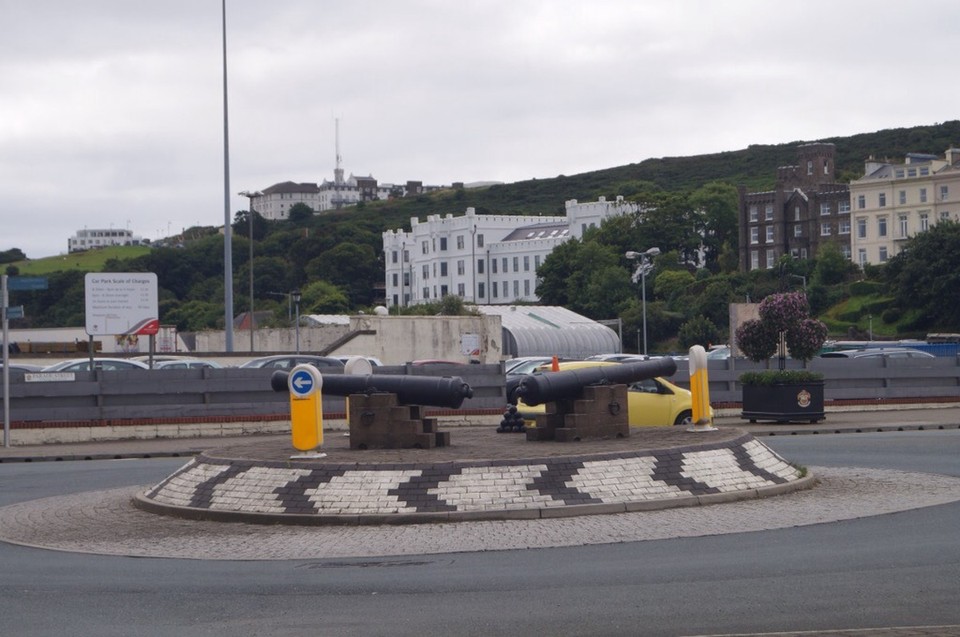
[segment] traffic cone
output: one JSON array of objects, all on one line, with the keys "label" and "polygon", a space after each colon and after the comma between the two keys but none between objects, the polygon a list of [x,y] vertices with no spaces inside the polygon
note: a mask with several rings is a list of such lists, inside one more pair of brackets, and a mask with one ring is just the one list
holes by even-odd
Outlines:
[{"label": "traffic cone", "polygon": [[552,356],[551,371],[559,371],[559,363],[557,355]]}]

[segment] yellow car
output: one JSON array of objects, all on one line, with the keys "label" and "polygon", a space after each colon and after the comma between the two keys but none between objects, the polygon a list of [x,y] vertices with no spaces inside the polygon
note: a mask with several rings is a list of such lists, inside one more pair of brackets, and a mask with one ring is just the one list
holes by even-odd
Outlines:
[{"label": "yellow car", "polygon": [[[692,399],[690,391],[679,387],[660,377],[634,382],[628,386],[628,417],[630,426],[664,426],[693,424],[692,415]],[[544,405],[528,406],[518,399],[517,411],[524,419],[526,427],[535,425],[535,414],[544,413]],[[559,371],[606,365],[619,365],[619,362],[593,361],[571,361],[559,363]],[[550,373],[552,365],[548,364],[538,368],[537,372]],[[712,421],[714,411],[710,408],[710,417]]]}]

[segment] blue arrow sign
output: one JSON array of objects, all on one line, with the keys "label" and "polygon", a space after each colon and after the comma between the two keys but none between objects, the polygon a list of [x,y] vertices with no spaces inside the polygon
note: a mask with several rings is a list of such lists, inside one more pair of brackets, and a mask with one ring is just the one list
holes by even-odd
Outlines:
[{"label": "blue arrow sign", "polygon": [[307,396],[313,391],[314,385],[314,380],[312,375],[306,370],[295,370],[290,377],[289,384],[291,392],[299,396]]},{"label": "blue arrow sign", "polygon": [[8,290],[13,291],[42,290],[48,289],[48,278],[46,277],[11,276],[8,279]]}]

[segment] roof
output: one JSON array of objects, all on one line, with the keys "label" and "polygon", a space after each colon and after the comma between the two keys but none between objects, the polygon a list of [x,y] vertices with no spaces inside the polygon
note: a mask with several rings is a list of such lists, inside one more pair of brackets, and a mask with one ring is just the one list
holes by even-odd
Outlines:
[{"label": "roof", "polygon": [[512,357],[541,355],[574,358],[583,358],[596,354],[620,351],[620,341],[617,333],[607,326],[559,306],[485,305],[475,307],[482,315],[498,315],[501,319],[503,344],[502,351],[504,355]]},{"label": "roof", "polygon": [[301,320],[305,321],[308,325],[316,326],[325,325],[350,325],[350,317],[347,315],[332,315],[310,314],[308,315],[301,315]]},{"label": "roof", "polygon": [[569,236],[569,225],[565,222],[559,223],[548,223],[534,224],[518,228],[514,230],[501,240],[504,242],[510,241],[565,237]]}]

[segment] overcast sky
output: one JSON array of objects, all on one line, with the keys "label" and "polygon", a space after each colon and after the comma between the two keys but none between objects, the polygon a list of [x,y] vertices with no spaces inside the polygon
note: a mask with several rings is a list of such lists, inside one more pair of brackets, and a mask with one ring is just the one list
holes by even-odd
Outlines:
[{"label": "overcast sky", "polygon": [[[334,177],[336,118],[340,120],[340,149],[346,174],[371,175],[384,184],[418,180],[431,185],[494,180],[506,182],[569,175],[667,156],[684,156],[936,123],[958,118],[956,48],[960,1],[936,0],[915,5],[875,0],[776,2],[766,0],[339,0],[226,0],[231,213],[248,205],[238,191],[262,189],[280,181],[317,182]],[[0,251],[18,247],[32,259],[66,252],[67,238],[82,228],[127,228],[152,241],[194,225],[222,225],[224,216],[223,79],[221,0],[0,0],[0,176]]]}]

